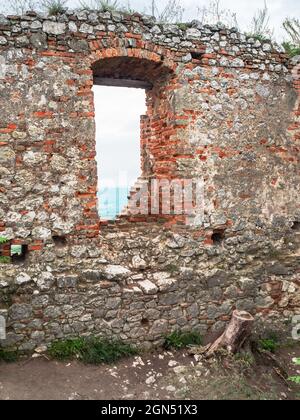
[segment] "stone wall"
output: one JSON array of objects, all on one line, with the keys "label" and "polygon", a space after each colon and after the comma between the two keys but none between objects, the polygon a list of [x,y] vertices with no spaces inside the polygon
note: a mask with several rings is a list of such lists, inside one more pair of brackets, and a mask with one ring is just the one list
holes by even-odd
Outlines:
[{"label": "stone wall", "polygon": [[[3,345],[29,349],[62,337],[93,333],[114,336],[147,346],[158,342],[165,333],[174,329],[198,329],[202,332],[223,327],[235,307],[250,310],[261,321],[288,323],[293,315],[299,314],[299,222],[299,101],[296,96],[299,84],[291,75],[292,63],[273,44],[245,37],[234,29],[202,26],[196,21],[186,25],[161,25],[146,16],[111,13],[74,12],[59,17],[43,18],[33,13],[22,16],[0,17],[0,234],[10,241],[1,251],[4,256],[13,244],[21,244],[27,252],[25,260],[1,266],[0,281],[0,311],[8,318],[8,337]],[[95,133],[93,83],[106,77],[147,83],[147,114],[141,121],[142,176],[147,182],[153,178],[180,179],[201,178],[204,182],[204,218],[169,215],[127,217],[114,225],[101,225],[97,211],[97,176],[95,156]]]},{"label": "stone wall", "polygon": [[292,230],[288,232],[282,220],[277,220],[270,229],[262,233],[261,228],[255,233],[248,230],[232,233],[221,245],[203,246],[203,236],[184,230],[175,233],[166,228],[141,226],[122,231],[118,228],[110,228],[103,233],[99,244],[79,245],[59,248],[49,245],[43,255],[43,262],[28,265],[3,267],[0,274],[0,290],[1,314],[7,318],[8,332],[6,341],[1,341],[4,346],[15,346],[23,350],[30,350],[58,339],[85,334],[99,335],[122,339],[146,348],[162,343],[164,335],[174,330],[197,330],[204,335],[210,331],[220,331],[230,318],[232,310],[236,308],[249,311],[256,316],[258,332],[263,329],[280,331],[290,337],[293,316],[300,313],[299,273],[300,243],[300,232]]}]

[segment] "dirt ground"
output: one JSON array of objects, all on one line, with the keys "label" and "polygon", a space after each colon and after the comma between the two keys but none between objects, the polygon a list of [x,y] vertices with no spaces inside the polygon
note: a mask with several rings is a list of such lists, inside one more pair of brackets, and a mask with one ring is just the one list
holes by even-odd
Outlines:
[{"label": "dirt ground", "polygon": [[[190,356],[186,350],[177,352],[162,351],[151,354],[146,354],[125,360],[115,365],[89,366],[76,362],[64,363],[47,360],[44,356],[25,360],[11,364],[0,363],[0,400],[117,400],[180,399],[211,400],[222,399],[245,400],[271,400],[275,399],[288,400],[300,399],[300,386],[291,384],[276,371],[276,366],[261,360],[254,361],[252,357],[245,356],[227,359],[205,361],[199,356]],[[293,357],[300,357],[300,345],[281,349],[277,352],[276,357],[289,375],[297,375],[297,369],[292,362]]]}]

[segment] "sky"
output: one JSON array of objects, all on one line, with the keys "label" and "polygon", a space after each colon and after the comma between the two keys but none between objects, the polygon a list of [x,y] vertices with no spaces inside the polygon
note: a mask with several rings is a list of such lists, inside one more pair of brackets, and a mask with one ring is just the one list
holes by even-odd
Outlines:
[{"label": "sky", "polygon": [[116,185],[124,187],[128,185],[133,185],[140,172],[140,116],[146,112],[145,93],[144,89],[124,88],[119,88],[100,86],[94,86],[96,132],[97,156],[99,180],[101,176],[101,187],[110,187]]}]

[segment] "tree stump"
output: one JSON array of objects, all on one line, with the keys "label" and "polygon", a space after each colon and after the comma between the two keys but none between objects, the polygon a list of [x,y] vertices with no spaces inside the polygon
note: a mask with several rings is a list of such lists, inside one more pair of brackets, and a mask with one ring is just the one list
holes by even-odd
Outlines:
[{"label": "tree stump", "polygon": [[210,356],[218,350],[224,348],[230,353],[237,353],[241,348],[251,333],[254,321],[253,317],[249,312],[235,310],[233,313],[232,318],[228,326],[223,334],[213,343],[209,347],[206,354]]}]

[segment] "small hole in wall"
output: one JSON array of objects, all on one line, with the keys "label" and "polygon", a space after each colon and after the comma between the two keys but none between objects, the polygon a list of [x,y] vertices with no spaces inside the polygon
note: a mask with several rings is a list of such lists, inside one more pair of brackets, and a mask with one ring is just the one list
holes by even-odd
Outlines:
[{"label": "small hole in wall", "polygon": [[213,231],[213,233],[211,238],[213,242],[214,245],[221,245],[223,241],[225,238],[225,230],[220,230],[222,229]]},{"label": "small hole in wall", "polygon": [[203,56],[203,53],[196,51],[191,51],[191,55],[194,60],[196,60],[201,61]]},{"label": "small hole in wall", "polygon": [[292,225],[291,229],[295,231],[300,231],[300,222],[296,221],[292,224]]},{"label": "small hole in wall", "polygon": [[65,247],[66,245],[67,247],[67,241],[65,237],[63,236],[53,236],[52,238],[54,243],[56,247],[61,248]]},{"label": "small hole in wall", "polygon": [[14,264],[24,263],[28,255],[28,245],[22,244],[24,245],[11,245],[10,253],[12,262]]},{"label": "small hole in wall", "polygon": [[145,326],[149,326],[149,320],[145,318],[143,318],[141,322],[141,325],[147,327]]}]

